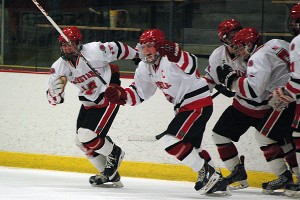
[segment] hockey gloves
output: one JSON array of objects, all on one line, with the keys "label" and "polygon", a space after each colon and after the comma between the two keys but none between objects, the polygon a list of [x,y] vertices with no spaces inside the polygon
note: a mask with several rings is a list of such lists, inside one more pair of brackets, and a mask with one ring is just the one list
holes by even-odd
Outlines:
[{"label": "hockey gloves", "polygon": [[284,87],[279,87],[274,90],[269,101],[269,105],[275,110],[280,111],[288,107],[288,104],[294,101],[295,101],[286,91],[285,93]]},{"label": "hockey gloves", "polygon": [[104,93],[104,97],[110,102],[115,104],[122,105],[126,104],[127,98],[127,94],[124,88],[123,88],[116,84],[110,84],[110,85],[106,90]]},{"label": "hockey gloves", "polygon": [[231,66],[225,64],[221,66],[218,66],[216,69],[216,70],[218,78],[220,82],[221,83],[225,84],[227,88],[231,89],[231,86],[232,84],[238,77],[236,73],[231,67]]},{"label": "hockey gloves", "polygon": [[47,93],[47,97],[48,101],[51,105],[55,105],[58,104],[63,103],[64,99],[64,89],[65,83],[64,85],[63,81],[61,77],[59,77],[53,81],[50,85],[49,88],[46,93]]},{"label": "hockey gloves", "polygon": [[156,51],[163,57],[163,56],[167,56],[167,57],[170,62],[174,62],[177,63],[180,59],[182,50],[180,46],[176,43],[170,41],[166,41],[164,40],[156,43],[154,47],[155,47]]}]

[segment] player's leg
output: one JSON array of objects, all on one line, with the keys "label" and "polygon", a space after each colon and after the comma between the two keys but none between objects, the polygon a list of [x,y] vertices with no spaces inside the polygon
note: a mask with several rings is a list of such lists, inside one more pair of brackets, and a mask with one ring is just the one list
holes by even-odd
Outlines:
[{"label": "player's leg", "polygon": [[101,108],[91,108],[87,110],[81,111],[86,113],[83,119],[80,116],[78,119],[78,124],[80,124],[77,132],[79,141],[83,144],[82,145],[88,149],[91,149],[97,153],[102,155],[106,157],[105,168],[103,172],[110,180],[114,178],[117,173],[117,171],[124,156],[125,152],[113,142],[106,136],[113,121],[118,111],[119,106],[114,104],[109,104],[109,106]]},{"label": "player's leg", "polygon": [[[292,135],[293,139],[293,143],[295,147],[296,157],[296,158],[298,165],[300,165],[300,125],[300,114],[298,114],[298,109],[295,110],[297,111],[292,125],[293,131]],[[285,188],[286,189],[285,194],[285,195],[290,196],[295,196],[300,190],[300,177],[298,176],[296,183],[292,184],[287,184]],[[297,106],[298,108],[298,103]],[[298,168],[299,171],[299,166]]]},{"label": "player's leg", "polygon": [[293,118],[294,109],[295,109],[294,105],[290,105],[288,108],[280,112],[272,110],[269,111],[261,122],[260,126],[256,129],[261,131],[257,131],[255,135],[257,141],[273,173],[274,173],[279,177],[276,179],[262,184],[263,192],[269,194],[278,189],[284,189],[285,185],[288,184],[293,183],[292,173],[287,166],[284,158],[289,151],[293,151],[293,148],[290,149],[286,147],[293,147],[288,145],[287,145],[291,139],[292,130],[291,126]]},{"label": "player's leg", "polygon": [[226,167],[231,173],[226,179],[229,185],[235,182],[239,182],[237,186],[230,188],[233,189],[237,189],[244,188],[248,187],[247,178],[247,174],[244,165],[244,157],[241,159],[239,158],[237,149],[232,141],[237,142],[241,136],[247,131],[250,126],[251,122],[253,119],[237,110],[233,107],[229,106],[224,112],[214,127],[212,137],[214,142],[217,146],[219,154],[221,159],[224,163]]},{"label": "player's leg", "polygon": [[266,160],[268,162],[272,172],[278,176],[278,178],[276,179],[262,184],[263,192],[269,194],[278,189],[283,189],[286,184],[291,183],[292,183],[292,174],[288,169],[285,163],[284,158],[284,152],[282,148],[279,146],[281,146],[278,142],[266,137],[258,132],[256,132],[256,139],[261,149],[262,150]]},{"label": "player's leg", "polygon": [[106,161],[106,157],[103,155],[97,153],[93,150],[92,149],[88,149],[82,145],[82,144],[78,139],[77,134],[75,140],[76,141],[76,145],[83,151],[88,159],[92,164],[98,171],[98,173],[97,174],[90,177],[89,181],[92,186],[107,187],[123,187],[123,185],[121,181],[120,182],[120,177],[119,173],[116,173],[116,175],[110,179],[103,173],[105,168]]},{"label": "player's leg", "polygon": [[[199,151],[203,136],[206,124],[210,117],[212,113],[212,106],[207,107],[195,110],[182,112],[178,113],[169,125],[166,131],[158,136],[159,141],[162,143],[167,153],[176,157],[180,161],[189,167],[198,174],[198,178],[195,185],[195,189],[202,193],[206,193],[210,188],[206,188],[206,190],[202,192],[202,188],[209,183],[212,187],[218,180],[220,176],[218,172],[209,164],[212,164],[211,159],[208,153],[201,150],[199,155]],[[206,157],[207,161],[204,160]]]}]

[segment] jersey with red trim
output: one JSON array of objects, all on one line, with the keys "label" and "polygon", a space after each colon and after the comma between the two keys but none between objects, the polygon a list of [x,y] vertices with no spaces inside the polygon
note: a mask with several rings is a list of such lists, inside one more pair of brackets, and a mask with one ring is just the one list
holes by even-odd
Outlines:
[{"label": "jersey with red trim", "polygon": [[[51,67],[51,71],[50,77],[48,83],[48,88],[51,82],[55,80],[57,77],[64,76],[66,77],[68,81],[75,85],[79,90],[79,100],[86,106],[92,106],[103,103],[103,93],[106,88],[97,76],[95,75],[82,58],[78,57],[75,67],[70,61],[66,61],[61,58],[54,62]],[[136,56],[136,51],[127,45],[120,42],[108,42],[104,43],[98,42],[92,42],[83,45],[81,52],[82,54],[95,70],[97,70],[105,81],[109,84],[111,77],[111,70],[109,66],[109,63],[116,60],[125,59],[132,59]]]},{"label": "jersey with red trim", "polygon": [[205,71],[206,73],[204,77],[207,81],[210,88],[210,90],[212,90],[216,84],[221,84],[218,78],[216,71],[217,67],[226,64],[232,67],[233,71],[234,69],[238,75],[241,76],[245,75],[246,71],[246,63],[242,61],[244,60],[241,58],[239,58],[229,54],[229,53],[226,46],[222,45],[214,50],[210,56],[209,59],[209,64]]},{"label": "jersey with red trim", "polygon": [[293,122],[293,126],[294,128],[298,128],[299,127],[300,117],[300,71],[300,44],[299,46],[300,39],[300,35],[298,35],[291,41],[290,48],[290,62],[291,78],[287,83],[285,88],[291,95],[296,101],[296,107],[295,114],[296,112],[295,118]]},{"label": "jersey with red trim", "polygon": [[291,75],[291,80],[289,80],[286,86],[286,90],[292,95],[294,99],[297,99],[297,95],[299,95],[300,93],[300,43],[300,35],[298,35],[291,41],[290,48],[290,65]]},{"label": "jersey with red trim", "polygon": [[268,100],[270,95],[274,89],[280,86],[284,86],[288,81],[290,76],[289,65],[289,43],[283,40],[276,39],[272,39],[257,49],[255,53],[249,58],[247,65],[247,72],[246,76],[238,78],[233,84],[232,87],[236,92],[237,96],[234,100],[234,105],[239,109],[247,112],[256,117],[261,117],[265,112],[260,111],[265,111],[271,107],[268,104]]},{"label": "jersey with red trim", "polygon": [[193,55],[185,52],[188,58],[185,58],[185,62],[177,62],[179,63],[170,62],[167,57],[162,57],[158,66],[147,64],[144,62],[140,62],[135,72],[134,81],[131,86],[125,89],[127,93],[127,100],[126,104],[133,106],[137,105],[153,96],[158,88],[162,91],[166,99],[174,105],[174,110],[178,112],[200,108],[213,104],[208,86],[205,80],[197,75],[197,58]]}]

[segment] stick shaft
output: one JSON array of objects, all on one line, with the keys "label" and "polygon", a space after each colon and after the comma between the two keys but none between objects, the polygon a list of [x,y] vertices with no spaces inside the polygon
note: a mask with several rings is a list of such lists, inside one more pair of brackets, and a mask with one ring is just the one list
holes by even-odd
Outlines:
[{"label": "stick shaft", "polygon": [[[48,20],[52,25],[60,34],[68,43],[72,45],[71,41],[67,37],[59,27],[54,21],[43,8],[36,0],[32,0],[32,1],[42,13]],[[82,54],[77,48],[75,48],[78,54],[79,55],[80,55],[89,68],[94,72],[103,84],[107,87],[107,83],[106,82],[102,77],[99,72],[95,70],[90,63]]]}]

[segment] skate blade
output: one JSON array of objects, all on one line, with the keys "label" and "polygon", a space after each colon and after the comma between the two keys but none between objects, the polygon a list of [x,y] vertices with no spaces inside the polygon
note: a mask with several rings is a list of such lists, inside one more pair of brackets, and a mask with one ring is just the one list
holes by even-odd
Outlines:
[{"label": "skate blade", "polygon": [[92,184],[93,187],[109,188],[120,188],[124,187],[123,183],[120,181],[116,181],[118,182],[109,182],[102,184],[98,185],[96,184]]},{"label": "skate blade", "polygon": [[201,188],[198,192],[202,195],[206,194],[219,180],[220,178],[220,176],[216,171],[210,178],[207,184]]},{"label": "skate blade", "polygon": [[248,180],[244,180],[242,181],[238,181],[237,184],[230,185],[228,189],[232,191],[233,190],[237,190],[244,189],[248,187],[249,187],[249,185],[247,181]]},{"label": "skate blade", "polygon": [[292,197],[296,197],[296,196],[299,191],[287,190],[285,190],[284,193],[285,196]]},{"label": "skate blade", "polygon": [[224,191],[217,191],[213,193],[208,194],[204,194],[207,196],[212,197],[217,197],[228,196],[232,196],[231,192],[227,189]]},{"label": "skate blade", "polygon": [[120,156],[119,159],[118,166],[115,172],[116,173],[113,173],[110,177],[109,175],[109,179],[113,179],[113,178],[116,174],[117,173],[121,163],[125,155],[125,153],[126,152],[122,151]]},{"label": "skate blade", "polygon": [[264,194],[269,195],[284,196],[284,191],[282,189],[274,190],[269,190],[263,189],[262,192]]}]

